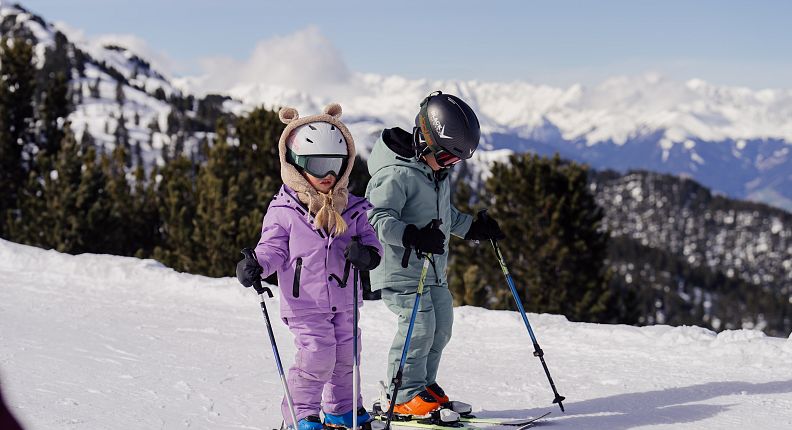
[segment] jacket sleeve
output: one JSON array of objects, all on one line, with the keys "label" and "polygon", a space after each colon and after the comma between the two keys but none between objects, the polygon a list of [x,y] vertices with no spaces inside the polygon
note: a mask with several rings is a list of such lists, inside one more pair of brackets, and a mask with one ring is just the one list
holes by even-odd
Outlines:
[{"label": "jacket sleeve", "polygon": [[451,210],[452,218],[451,233],[456,236],[462,238],[466,235],[470,228],[472,224],[473,220],[473,216],[466,214],[462,213],[452,205]]},{"label": "jacket sleeve", "polygon": [[381,244],[374,229],[365,216],[359,216],[356,221],[356,229],[357,233],[360,237],[360,243],[374,248],[379,256],[382,257],[383,253],[383,249]]},{"label": "jacket sleeve", "polygon": [[276,208],[269,208],[263,219],[261,235],[260,239],[255,249],[257,260],[264,270],[262,277],[266,277],[272,274],[285,264],[289,257],[289,233],[280,221],[279,212]]},{"label": "jacket sleeve", "polygon": [[371,179],[367,188],[367,198],[374,207],[368,214],[368,220],[382,243],[397,246],[402,246],[402,237],[407,224],[401,221],[401,212],[406,203],[407,195],[403,182],[398,180],[394,175],[396,168],[386,168],[377,172]]}]

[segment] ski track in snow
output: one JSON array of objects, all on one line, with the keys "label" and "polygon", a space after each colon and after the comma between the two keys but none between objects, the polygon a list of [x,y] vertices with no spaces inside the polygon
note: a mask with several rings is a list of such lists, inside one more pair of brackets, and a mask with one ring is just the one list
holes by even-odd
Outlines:
[{"label": "ski track in snow", "polygon": [[[266,429],[279,427],[281,388],[256,295],[240,287],[233,278],[215,279],[178,273],[150,260],[98,255],[69,256],[0,240],[0,376],[9,407],[28,429]],[[637,327],[573,323],[558,315],[529,315],[559,392],[566,397],[566,414],[550,403],[553,396],[518,313],[466,307],[455,309],[455,334],[445,353],[438,382],[453,396],[472,403],[479,416],[518,418],[553,411],[541,426],[551,429],[792,429],[792,339],[768,338],[755,331],[727,331],[718,335],[698,327]],[[367,302],[360,313],[363,335],[363,395],[367,404],[378,395],[377,381],[384,379],[386,353],[395,330],[395,318],[380,302]],[[288,329],[278,322],[277,299],[267,301],[285,367],[291,364],[294,349]]]}]

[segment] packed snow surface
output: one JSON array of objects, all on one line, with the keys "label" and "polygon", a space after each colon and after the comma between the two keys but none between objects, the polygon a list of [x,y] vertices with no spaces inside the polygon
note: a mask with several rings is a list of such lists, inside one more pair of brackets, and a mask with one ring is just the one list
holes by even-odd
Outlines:
[{"label": "packed snow surface", "polygon": [[[154,261],[104,255],[67,255],[0,240],[0,368],[3,392],[11,410],[28,429],[268,429],[278,427],[281,388],[256,294],[239,286],[233,278],[215,279],[178,273]],[[444,355],[439,381],[451,396],[471,403],[480,416],[517,418],[552,411],[544,426],[559,429],[792,429],[792,340],[766,337],[758,331],[729,331],[718,334],[700,328],[659,326],[639,328],[626,326],[573,323],[558,315],[529,315],[560,393],[566,396],[566,414],[551,404],[552,394],[518,313],[466,307],[457,308],[454,336]],[[377,381],[384,379],[386,353],[395,329],[395,317],[379,302],[367,302],[362,310],[363,352],[363,394],[367,402],[377,396]],[[268,301],[278,344],[288,367],[295,351],[288,330],[278,319],[277,298]]]}]

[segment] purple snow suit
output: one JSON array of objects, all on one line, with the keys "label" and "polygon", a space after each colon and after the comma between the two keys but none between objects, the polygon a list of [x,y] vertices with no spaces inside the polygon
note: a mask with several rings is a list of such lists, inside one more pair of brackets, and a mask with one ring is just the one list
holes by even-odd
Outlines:
[{"label": "purple snow suit", "polygon": [[[347,288],[342,288],[345,265],[344,250],[354,236],[359,236],[362,244],[375,247],[381,256],[382,248],[365,213],[372,207],[366,199],[350,195],[347,207],[341,214],[349,227],[342,236],[334,238],[324,231],[314,229],[313,217],[288,186],[284,185],[271,203],[264,218],[261,238],[255,250],[258,261],[264,270],[263,277],[277,272],[280,291],[280,309],[282,318],[294,335],[297,349],[294,365],[290,368],[287,379],[298,420],[318,413],[322,403],[326,413],[341,414],[352,410],[353,316],[352,274],[348,276]],[[281,409],[288,425],[291,421],[285,397]],[[362,294],[358,292],[358,304],[362,305]],[[362,405],[362,398],[358,398],[358,405]]]}]

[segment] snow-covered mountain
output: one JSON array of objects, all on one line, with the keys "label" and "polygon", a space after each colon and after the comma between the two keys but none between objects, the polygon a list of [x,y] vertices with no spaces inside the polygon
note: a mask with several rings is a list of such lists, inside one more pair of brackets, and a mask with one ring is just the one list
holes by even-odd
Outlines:
[{"label": "snow-covered mountain", "polygon": [[[29,430],[88,429],[272,429],[280,425],[280,384],[257,298],[231,278],[215,279],[178,273],[151,260],[88,254],[72,256],[0,240],[0,367],[3,393],[11,410]],[[558,430],[671,429],[678,430],[740,428],[776,430],[792,428],[792,339],[768,338],[758,331],[741,330],[716,333],[695,327],[638,327],[573,323],[558,315],[528,314],[560,393],[566,397],[566,414],[551,404],[552,394],[520,318],[516,312],[456,307],[454,335],[445,352],[439,379],[451,396],[469,401],[480,416],[517,418],[552,411],[547,424]],[[378,381],[385,378],[387,349],[395,332],[395,316],[380,302],[366,302],[361,311],[363,396],[367,403],[378,396]],[[290,334],[279,317],[277,297],[267,302],[284,365],[291,366],[294,350]]]},{"label": "snow-covered mountain", "polygon": [[595,168],[642,169],[691,177],[716,191],[732,197],[756,200],[792,209],[792,109],[792,90],[753,90],[745,88],[716,86],[697,79],[679,82],[651,74],[610,79],[595,87],[574,86],[561,88],[518,82],[508,83],[410,80],[396,76],[358,74],[342,91],[328,90],[339,95],[306,94],[295,89],[264,85],[242,85],[231,90],[230,95],[249,104],[290,105],[309,111],[315,111],[332,98],[342,98],[347,116],[361,141],[373,142],[376,132],[386,126],[412,127],[418,103],[429,92],[436,89],[459,95],[474,107],[481,121],[486,149],[505,149],[519,152],[532,151],[547,155],[557,152],[566,158],[588,163]]},{"label": "snow-covered mountain", "polygon": [[196,116],[197,100],[174,86],[168,78],[158,71],[145,59],[125,47],[114,44],[100,45],[81,40],[71,40],[54,25],[18,4],[1,1],[0,6],[0,33],[5,37],[21,37],[31,42],[34,47],[36,67],[41,68],[45,63],[46,53],[52,51],[65,51],[70,63],[71,72],[70,81],[73,110],[69,117],[72,128],[79,140],[87,130],[98,145],[112,150],[117,140],[116,134],[122,120],[131,146],[139,146],[145,161],[149,163],[157,159],[163,149],[174,144],[177,139],[188,148],[204,136],[207,127],[193,127],[185,133],[185,127],[175,122]]},{"label": "snow-covered mountain", "polygon": [[[683,83],[652,74],[613,78],[593,87],[578,85],[562,88],[519,82],[435,81],[406,79],[402,77],[349,72],[308,90],[268,83],[240,84],[227,91],[232,100],[220,101],[219,109],[238,114],[261,104],[272,108],[289,104],[304,112],[318,112],[328,101],[340,101],[361,153],[366,156],[380,129],[392,126],[411,127],[421,99],[436,88],[463,97],[477,110],[483,127],[483,149],[501,151],[476,157],[473,170],[486,172],[489,161],[504,159],[510,151],[532,151],[547,155],[559,152],[563,157],[588,163],[596,169],[641,169],[690,177],[720,193],[736,198],[756,200],[792,211],[792,90],[776,89],[754,90],[746,88],[717,86],[695,78]],[[176,143],[190,147],[215,125],[210,120],[186,133],[177,123],[189,122],[199,116],[200,93],[205,77],[183,77],[171,80],[152,68],[149,62],[124,47],[71,40],[75,47],[86,54],[84,72],[75,73],[72,83],[81,96],[70,119],[78,135],[86,129],[101,142],[111,147],[119,119],[123,115],[132,140],[140,145],[147,161],[155,159],[163,148]],[[23,27],[36,38],[38,57],[55,43],[57,28],[17,5],[0,2],[0,28],[5,35]],[[124,92],[125,103],[117,103],[117,92]],[[181,118],[171,115],[177,110]]]}]

